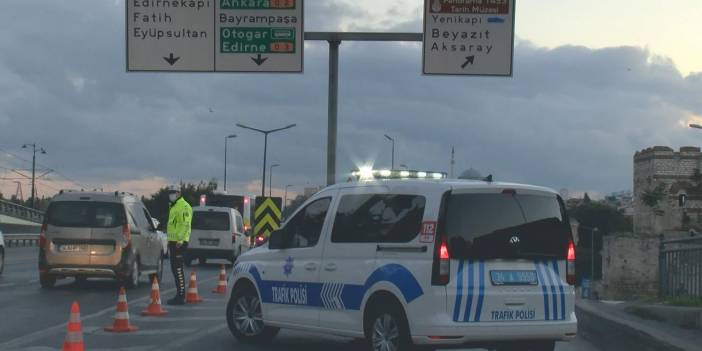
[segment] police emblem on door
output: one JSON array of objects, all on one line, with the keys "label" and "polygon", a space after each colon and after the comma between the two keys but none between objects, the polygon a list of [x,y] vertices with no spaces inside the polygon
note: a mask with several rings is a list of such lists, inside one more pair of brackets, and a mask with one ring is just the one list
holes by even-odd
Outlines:
[{"label": "police emblem on door", "polygon": [[517,235],[513,236],[509,239],[509,243],[513,246],[518,246],[520,243],[520,239]]},{"label": "police emblem on door", "polygon": [[294,260],[292,257],[288,257],[285,262],[285,264],[283,267],[283,273],[288,277],[291,275],[294,267]]}]

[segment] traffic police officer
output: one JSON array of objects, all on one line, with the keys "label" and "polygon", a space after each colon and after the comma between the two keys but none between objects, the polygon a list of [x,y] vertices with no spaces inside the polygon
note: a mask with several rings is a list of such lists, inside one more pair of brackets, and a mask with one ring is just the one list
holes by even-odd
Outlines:
[{"label": "traffic police officer", "polygon": [[184,254],[187,248],[191,232],[192,208],[182,196],[180,189],[175,186],[169,186],[168,191],[170,206],[167,230],[168,244],[171,266],[175,281],[177,290],[177,295],[166,302],[170,305],[183,305],[185,302],[185,289]]}]

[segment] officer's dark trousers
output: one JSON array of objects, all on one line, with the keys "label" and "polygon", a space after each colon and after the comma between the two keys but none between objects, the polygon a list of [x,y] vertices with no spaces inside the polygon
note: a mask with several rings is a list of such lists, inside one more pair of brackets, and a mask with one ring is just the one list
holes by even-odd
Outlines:
[{"label": "officer's dark trousers", "polygon": [[185,296],[185,283],[184,260],[184,254],[187,249],[187,243],[183,243],[180,248],[176,248],[176,242],[169,241],[168,244],[171,268],[173,274],[178,295],[182,297]]}]

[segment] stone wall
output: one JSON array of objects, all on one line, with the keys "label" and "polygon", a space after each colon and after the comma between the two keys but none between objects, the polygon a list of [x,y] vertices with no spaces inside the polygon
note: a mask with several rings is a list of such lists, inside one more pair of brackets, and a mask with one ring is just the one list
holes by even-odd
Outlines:
[{"label": "stone wall", "polygon": [[630,299],[645,296],[658,296],[658,268],[659,238],[643,237],[629,233],[603,236],[602,265],[603,276],[596,289],[601,299]]},{"label": "stone wall", "polygon": [[[702,153],[698,147],[683,147],[678,151],[662,146],[657,146],[635,153],[634,159],[634,232],[643,236],[654,236],[666,231],[687,230],[691,228],[702,229],[702,176],[700,172],[702,165]],[[664,194],[656,205],[651,207],[642,200],[645,193],[654,191],[659,188]],[[680,193],[687,195],[687,203],[685,208],[680,207],[678,202]]]}]

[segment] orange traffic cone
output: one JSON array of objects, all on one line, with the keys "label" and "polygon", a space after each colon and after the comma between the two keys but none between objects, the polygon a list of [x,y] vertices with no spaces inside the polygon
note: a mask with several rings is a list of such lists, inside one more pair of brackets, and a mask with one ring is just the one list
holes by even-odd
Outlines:
[{"label": "orange traffic cone", "polygon": [[155,275],[152,279],[151,301],[146,310],[143,310],[141,313],[142,316],[162,316],[167,314],[169,312],[161,308],[161,302],[159,286],[157,277]]},{"label": "orange traffic cone", "polygon": [[71,310],[69,320],[67,327],[67,332],[66,336],[64,340],[63,351],[84,351],[84,345],[81,322],[80,317],[80,310],[78,302],[74,301],[71,307]]},{"label": "orange traffic cone", "polygon": [[114,322],[112,327],[105,327],[104,330],[108,332],[122,333],[131,332],[138,330],[137,326],[130,325],[129,320],[129,315],[126,294],[124,287],[120,288],[118,300]]},{"label": "orange traffic cone", "polygon": [[222,263],[219,275],[219,279],[218,283],[217,288],[212,291],[213,293],[218,294],[226,294],[227,283],[226,280],[226,272],[225,267]]},{"label": "orange traffic cone", "polygon": [[190,277],[189,284],[186,295],[186,301],[184,302],[191,304],[199,303],[203,302],[203,299],[199,297],[197,286],[197,280],[196,275],[194,270],[193,270]]}]

